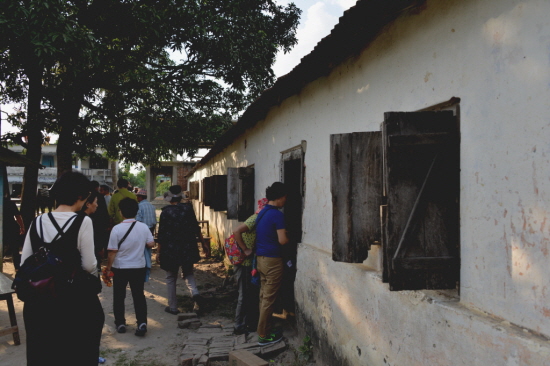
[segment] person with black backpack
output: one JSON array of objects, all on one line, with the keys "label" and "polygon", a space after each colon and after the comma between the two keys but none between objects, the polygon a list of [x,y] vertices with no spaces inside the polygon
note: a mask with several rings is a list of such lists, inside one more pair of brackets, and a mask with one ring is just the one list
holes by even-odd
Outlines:
[{"label": "person with black backpack", "polygon": [[23,248],[21,269],[17,274],[14,284],[18,297],[25,302],[23,314],[25,324],[27,345],[27,366],[54,364],[60,366],[94,366],[98,363],[100,339],[105,317],[101,304],[97,295],[101,288],[97,273],[96,257],[94,251],[93,225],[91,219],[79,213],[90,192],[88,179],[82,173],[69,171],[59,177],[50,191],[59,205],[54,211],[37,217],[30,226]]}]

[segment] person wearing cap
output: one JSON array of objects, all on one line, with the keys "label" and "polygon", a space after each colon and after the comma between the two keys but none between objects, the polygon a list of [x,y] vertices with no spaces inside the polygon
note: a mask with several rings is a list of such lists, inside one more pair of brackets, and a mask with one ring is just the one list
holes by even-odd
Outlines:
[{"label": "person wearing cap", "polygon": [[154,206],[147,200],[147,190],[141,188],[137,193],[137,198],[139,205],[138,212],[136,216],[136,220],[142,222],[146,224],[150,230],[153,235],[154,233],[157,222],[156,215],[156,210]]},{"label": "person wearing cap", "polygon": [[179,185],[170,187],[168,192],[164,193],[164,200],[171,204],[163,208],[160,217],[158,236],[158,250],[156,260],[162,269],[166,271],[166,279],[168,294],[168,306],[165,311],[174,315],[178,314],[176,291],[176,283],[180,266],[183,277],[194,301],[194,311],[198,312],[201,300],[194,276],[194,264],[201,260],[197,244],[197,237],[204,243],[201,231],[192,206],[188,201],[188,197]]},{"label": "person wearing cap", "polygon": [[118,190],[112,197],[109,203],[108,210],[109,215],[112,220],[114,225],[116,225],[122,222],[123,218],[119,209],[119,202],[125,198],[131,198],[137,202],[137,198],[135,194],[128,190],[129,184],[128,180],[120,178],[117,182]]}]

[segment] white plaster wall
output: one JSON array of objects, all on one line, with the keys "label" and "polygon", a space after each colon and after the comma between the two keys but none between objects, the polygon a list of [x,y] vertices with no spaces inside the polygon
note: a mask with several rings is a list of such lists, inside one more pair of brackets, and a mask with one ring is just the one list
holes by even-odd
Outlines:
[{"label": "white plaster wall", "polygon": [[[398,340],[407,350],[421,364],[446,364],[428,360],[420,353],[429,349],[426,338],[446,339],[444,328],[420,326],[419,322],[439,317],[437,321],[446,321],[451,317],[466,335],[452,339],[471,345],[485,336],[495,339],[481,319],[455,315],[445,307],[432,311],[419,312],[400,294],[390,293],[386,285],[367,273],[357,277],[356,266],[331,262],[331,216],[329,134],[378,130],[385,111],[415,111],[457,97],[461,98],[461,281],[460,310],[476,309],[530,330],[550,337],[550,270],[548,265],[550,172],[549,168],[550,140],[550,0],[515,1],[511,0],[455,0],[441,1],[429,0],[421,11],[402,17],[392,24],[359,56],[338,67],[327,77],[311,83],[297,96],[288,99],[272,110],[266,119],[236,141],[206,167],[198,171],[194,178],[223,173],[226,167],[254,165],[256,170],[256,197],[260,198],[268,185],[279,179],[280,152],[306,140],[306,191],[303,221],[303,242],[325,254],[308,257],[299,252],[297,302],[321,329],[324,316],[316,315],[316,307],[308,304],[305,294],[322,279],[339,284],[342,298],[349,298],[345,317],[360,320],[366,301],[374,302],[385,311],[400,312],[405,315],[387,314],[389,319],[382,328],[378,322],[366,322],[374,337],[372,346],[380,351],[388,338]],[[335,322],[332,330],[344,338],[352,324]],[[400,337],[402,326],[422,333],[417,337]],[[369,344],[361,333],[350,335],[357,344]],[[336,300],[331,300],[325,312],[335,315]],[[318,264],[323,261],[328,268],[325,279]],[[460,346],[444,351],[450,354],[465,351]],[[491,341],[496,351],[506,352],[506,342],[497,347]],[[344,352],[347,359],[354,359],[352,348]],[[523,357],[524,362],[507,364],[540,364]],[[355,284],[369,291],[356,291]],[[517,339],[511,330],[509,339]]]}]

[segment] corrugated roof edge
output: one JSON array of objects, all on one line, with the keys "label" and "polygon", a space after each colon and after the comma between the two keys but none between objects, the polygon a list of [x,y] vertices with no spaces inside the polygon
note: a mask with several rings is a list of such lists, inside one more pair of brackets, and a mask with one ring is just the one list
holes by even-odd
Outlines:
[{"label": "corrugated roof edge", "polygon": [[271,108],[279,104],[284,100],[299,93],[306,85],[321,77],[328,75],[332,69],[347,59],[356,55],[370,43],[386,25],[393,21],[404,11],[423,4],[426,0],[358,0],[356,5],[345,11],[339,22],[333,29],[329,35],[322,39],[310,53],[302,58],[299,64],[289,73],[279,78],[271,88],[265,90],[246,110],[236,124],[229,129],[219,138],[211,149],[205,156],[185,177],[191,176],[194,172],[227,147],[239,136],[265,118]]},{"label": "corrugated roof edge", "polygon": [[38,163],[36,163],[24,156],[3,147],[0,147],[0,164],[7,166],[33,166],[39,168],[44,168],[44,166]]}]

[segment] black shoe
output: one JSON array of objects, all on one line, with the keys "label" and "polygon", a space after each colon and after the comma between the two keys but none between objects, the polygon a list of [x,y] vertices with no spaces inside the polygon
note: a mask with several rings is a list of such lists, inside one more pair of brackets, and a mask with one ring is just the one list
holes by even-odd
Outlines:
[{"label": "black shoe", "polygon": [[140,337],[144,336],[147,331],[147,325],[145,323],[141,323],[143,324],[139,325],[135,332],[135,335]]},{"label": "black shoe", "polygon": [[179,310],[177,309],[171,309],[170,307],[166,307],[165,310],[165,312],[175,315],[179,314]]},{"label": "black shoe", "polygon": [[116,329],[118,333],[124,333],[126,332],[126,328],[125,324],[120,324],[122,325],[118,325]]}]

